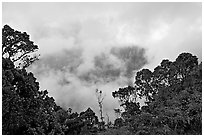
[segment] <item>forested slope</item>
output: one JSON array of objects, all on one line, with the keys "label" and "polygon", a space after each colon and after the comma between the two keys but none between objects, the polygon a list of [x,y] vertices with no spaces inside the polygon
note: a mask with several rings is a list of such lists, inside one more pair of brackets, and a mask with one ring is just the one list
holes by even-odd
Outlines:
[{"label": "forested slope", "polygon": [[[38,47],[30,39],[28,33],[16,31],[6,24],[2,30],[2,134],[34,134],[38,135],[47,134],[104,134],[149,134],[153,135],[158,134],[202,134],[202,63],[198,64],[198,58],[190,53],[182,53],[177,57],[175,61],[163,60],[153,71],[153,72],[148,69],[143,69],[137,72],[135,78],[135,82],[133,86],[124,87],[112,93],[113,97],[119,100],[120,105],[124,108],[124,111],[117,110],[119,116],[114,122],[114,124],[101,122],[91,108],[87,105],[87,110],[79,114],[76,112],[72,112],[72,109],[65,110],[57,105],[53,97],[48,96],[48,90],[41,91],[37,80],[32,72],[27,72],[26,68],[31,65],[34,61],[38,60],[39,55],[34,54]],[[145,104],[143,107],[138,101],[139,98],[145,100]]]}]

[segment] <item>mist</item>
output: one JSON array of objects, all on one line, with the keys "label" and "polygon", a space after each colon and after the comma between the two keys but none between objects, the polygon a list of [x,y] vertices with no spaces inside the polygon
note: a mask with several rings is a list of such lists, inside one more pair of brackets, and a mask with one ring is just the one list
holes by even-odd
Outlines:
[{"label": "mist", "polygon": [[190,52],[195,55],[202,61],[202,3],[105,3],[8,3],[4,2],[2,5],[2,20],[3,24],[8,24],[13,28],[20,31],[25,31],[30,35],[31,39],[39,48],[40,58],[27,69],[32,72],[40,83],[41,90],[49,90],[49,95],[54,97],[57,103],[65,109],[70,107],[75,111],[80,112],[86,110],[89,106],[98,114],[99,110],[95,93],[96,88],[103,91],[105,96],[104,103],[104,117],[106,113],[110,116],[111,120],[115,118],[113,109],[119,107],[118,101],[112,97],[112,92],[122,87],[133,84],[134,78],[137,71],[146,68],[152,70],[164,59],[174,60],[182,52]]},{"label": "mist", "polygon": [[95,93],[96,89],[102,90],[105,97],[103,106],[104,108],[104,116],[108,114],[111,120],[115,119],[113,109],[119,107],[118,101],[112,97],[112,92],[120,87],[134,84],[133,83],[134,75],[134,71],[141,69],[147,62],[145,56],[145,50],[136,46],[125,46],[120,48],[118,47],[112,47],[110,51],[102,52],[98,55],[92,56],[91,63],[88,59],[89,64],[93,64],[92,67],[86,67],[87,62],[86,57],[83,57],[85,49],[68,49],[56,52],[55,54],[49,54],[45,56],[40,58],[40,60],[34,63],[29,69],[33,72],[40,82],[41,86],[41,89],[45,88],[49,91],[49,95],[54,97],[58,105],[59,105],[65,109],[71,108],[75,111],[80,112],[86,110],[87,106],[92,108],[98,114],[99,111],[96,94]]}]

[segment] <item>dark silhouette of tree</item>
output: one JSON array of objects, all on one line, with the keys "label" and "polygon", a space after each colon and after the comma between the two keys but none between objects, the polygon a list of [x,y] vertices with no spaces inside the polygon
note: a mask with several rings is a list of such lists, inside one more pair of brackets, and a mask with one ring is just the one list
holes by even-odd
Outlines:
[{"label": "dark silhouette of tree", "polygon": [[120,105],[125,107],[126,102],[136,102],[136,100],[137,96],[135,88],[131,86],[130,86],[123,88],[119,88],[119,90],[114,92],[112,92],[112,96],[115,98],[118,98],[120,103]]},{"label": "dark silhouette of tree", "polygon": [[[182,53],[177,57],[175,61],[164,60],[152,71],[145,69],[138,71],[135,77],[135,85],[122,88],[112,93],[113,97],[118,99],[124,110],[114,123],[114,128],[101,131],[104,126],[102,106],[104,96],[102,96],[102,91],[96,91],[99,105],[101,123],[99,122],[97,117],[91,108],[79,114],[77,112],[73,113],[71,108],[66,110],[57,105],[53,97],[48,96],[48,90],[40,91],[39,88],[39,84],[34,76],[32,72],[27,72],[25,68],[32,64],[38,57],[32,54],[39,48],[29,39],[28,34],[15,31],[6,24],[2,30],[2,132],[5,136],[6,134],[15,135],[59,135],[90,134],[100,134],[100,132],[106,134],[163,134],[202,134],[202,63],[198,64],[198,58],[189,53]],[[138,98],[143,99],[145,103],[144,107],[139,105]],[[22,63],[16,67],[16,63]],[[121,109],[115,109],[116,113]]]},{"label": "dark silhouette of tree", "polygon": [[115,127],[119,127],[123,126],[123,119],[121,118],[117,118],[116,120],[115,118],[114,125]]},{"label": "dark silhouette of tree", "polygon": [[13,29],[8,25],[4,25],[3,29],[2,30],[2,55],[4,58],[8,58],[13,62],[18,62],[19,67],[27,67],[31,64],[38,59],[39,55],[33,54],[38,48],[38,46],[34,44],[34,42],[30,40],[30,36],[25,32],[23,32],[17,31]]},{"label": "dark silhouette of tree", "polygon": [[120,123],[119,127],[123,126],[121,124],[128,124],[129,121],[131,116],[136,115],[134,114],[140,113],[140,108],[139,110],[140,106],[139,103],[137,101],[137,96],[135,88],[131,86],[127,86],[129,87],[119,88],[119,90],[118,91],[112,92],[112,94],[114,98],[118,98],[119,100],[120,106],[122,106],[123,107],[125,111],[123,112],[121,112],[120,109],[115,109],[115,113],[116,112],[120,111],[121,114],[120,113],[121,117],[116,119],[119,119],[124,121]]},{"label": "dark silhouette of tree", "polygon": [[[40,91],[39,88],[39,84],[33,74],[33,73],[26,71],[25,67],[30,65],[34,61],[32,57],[28,58],[27,54],[33,52],[37,49],[37,46],[33,45],[33,42],[29,41],[29,36],[25,33],[21,33],[12,29],[6,24],[3,29],[3,41],[2,45],[3,49],[2,66],[2,132],[5,136],[6,134],[15,135],[54,135],[58,134],[62,135],[65,134],[81,134],[82,129],[87,126],[92,128],[94,124],[98,122],[98,119],[94,112],[89,108],[83,114],[73,113],[70,107],[67,111],[62,108],[56,104],[54,98],[48,96],[48,90]],[[23,67],[15,67],[14,63],[19,60],[24,61],[25,58],[30,59]],[[20,56],[16,58],[17,55],[21,55]]]},{"label": "dark silhouette of tree", "polygon": [[81,135],[82,134],[91,134],[97,132],[97,127],[96,127],[98,124],[99,123],[98,118],[95,114],[91,108],[88,108],[85,112],[81,112],[80,115],[81,120],[83,121],[85,125],[82,129]]},{"label": "dark silhouette of tree", "polygon": [[[137,73],[135,79],[135,86],[131,89],[127,87],[123,88],[118,91],[113,92],[113,97],[118,97],[121,103],[125,105],[125,112],[122,113],[122,118],[126,120],[129,127],[129,130],[135,134],[201,134],[202,128],[202,122],[201,118],[202,112],[202,93],[202,64],[198,64],[197,57],[189,53],[181,53],[174,62],[167,60],[163,60],[160,65],[155,68],[153,72],[147,69],[144,69],[138,72]],[[135,102],[131,101],[131,96],[137,96],[145,100],[146,105],[141,107]]]},{"label": "dark silhouette of tree", "polygon": [[39,84],[36,80],[32,73],[27,73],[25,69],[18,69],[14,68],[13,62],[8,59],[2,58],[2,111],[3,109],[2,118],[2,133],[5,134],[49,134],[52,132],[57,132],[61,133],[60,131],[52,131],[56,128],[57,129],[58,127],[56,123],[54,112],[54,108],[56,105],[53,98],[48,96],[48,91],[39,91]]}]

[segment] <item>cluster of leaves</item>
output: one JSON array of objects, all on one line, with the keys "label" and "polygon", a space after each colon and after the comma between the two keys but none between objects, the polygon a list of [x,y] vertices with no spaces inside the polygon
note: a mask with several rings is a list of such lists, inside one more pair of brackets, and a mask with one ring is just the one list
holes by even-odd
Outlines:
[{"label": "cluster of leaves", "polygon": [[2,109],[3,107],[2,120],[3,134],[49,134],[55,125],[54,112],[55,105],[54,99],[48,96],[46,91],[39,91],[39,84],[34,77],[32,73],[27,73],[25,69],[19,69],[14,68],[14,64],[8,59],[2,58]]},{"label": "cluster of leaves", "polygon": [[[130,87],[121,88],[117,91],[113,92],[113,97],[118,98],[125,110],[122,114],[123,124],[129,126],[129,130],[134,134],[202,134],[202,63],[198,64],[198,58],[189,53],[182,53],[177,57],[176,61],[172,62],[168,60],[163,60],[160,65],[155,68],[153,72],[147,69],[143,69],[136,74],[134,87]],[[141,107],[137,101],[135,101],[139,98],[145,100],[145,105]]]},{"label": "cluster of leaves", "polygon": [[67,111],[56,105],[54,98],[48,96],[48,90],[42,91],[39,90],[39,84],[33,74],[33,73],[26,71],[25,66],[29,66],[34,60],[30,58],[25,62],[23,67],[17,67],[14,65],[17,54],[20,55],[17,59],[24,59],[28,57],[27,54],[34,52],[37,47],[33,42],[29,40],[29,36],[25,33],[15,31],[7,25],[5,25],[2,31],[2,37],[3,41],[2,46],[3,50],[2,63],[2,133],[4,134],[21,135],[25,134],[38,135],[46,134],[44,135],[61,134],[89,134],[93,132],[93,128],[98,123],[98,119],[94,112],[89,108],[84,112],[80,113],[80,115],[76,113],[71,113],[71,109],[67,110]]},{"label": "cluster of leaves", "polygon": [[2,30],[2,56],[5,58],[9,58],[11,61],[16,63],[18,67],[24,68],[27,67],[35,61],[38,60],[39,55],[35,54],[34,53],[38,50],[38,46],[34,44],[34,42],[30,40],[30,36],[25,32],[23,32],[17,31],[13,29],[8,25],[4,25],[3,29]]}]

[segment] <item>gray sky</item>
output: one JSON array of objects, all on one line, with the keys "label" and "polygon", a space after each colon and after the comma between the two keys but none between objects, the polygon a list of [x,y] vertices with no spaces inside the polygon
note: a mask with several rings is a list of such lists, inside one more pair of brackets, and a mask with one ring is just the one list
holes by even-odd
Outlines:
[{"label": "gray sky", "polygon": [[169,59],[173,61],[181,52],[190,52],[198,57],[201,62],[202,56],[202,7],[201,3],[3,3],[2,7],[3,11],[2,18],[4,24],[8,24],[13,28],[20,31],[25,31],[30,35],[32,40],[39,46],[40,60],[31,66],[30,70],[32,70],[40,83],[41,89],[48,89],[50,95],[56,99],[57,103],[65,107],[72,107],[74,111],[82,111],[88,106],[92,107],[94,111],[98,111],[98,107],[94,91],[97,87],[102,90],[106,95],[104,105],[105,111],[113,118],[113,108],[118,107],[117,99],[113,99],[111,92],[130,83],[133,78],[135,71],[144,68],[148,68],[152,70],[164,59]]}]

